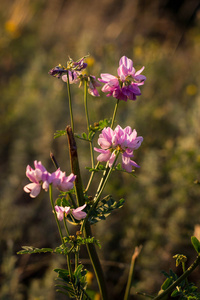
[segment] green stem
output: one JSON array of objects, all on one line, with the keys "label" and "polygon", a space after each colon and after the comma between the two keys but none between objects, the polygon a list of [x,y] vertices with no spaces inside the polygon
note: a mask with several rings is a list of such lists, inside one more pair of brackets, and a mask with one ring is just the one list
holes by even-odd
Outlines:
[{"label": "green stem", "polygon": [[[117,104],[116,102],[112,118],[111,127],[112,129],[115,121],[115,120],[118,107],[119,101],[119,99],[117,99]],[[88,184],[85,190],[85,191],[89,191],[88,190],[91,184],[94,177],[95,172],[93,171],[91,174],[90,178],[89,179]],[[100,163],[101,162],[98,162],[95,167],[95,169],[97,169]],[[93,144],[92,146],[92,151],[93,149]]]},{"label": "green stem", "polygon": [[70,235],[66,222],[66,218],[64,217],[63,221],[64,219],[64,226],[68,236]]},{"label": "green stem", "polygon": [[[183,273],[187,272],[186,271],[185,266],[185,262],[182,262],[182,265]],[[189,286],[188,279],[186,277],[186,284],[188,288]]]},{"label": "green stem", "polygon": [[[101,295],[101,299],[104,300],[108,300],[106,283],[100,261],[94,244],[88,244],[86,245],[88,252],[89,256],[92,263],[92,264],[95,274],[99,288],[100,293]],[[84,232],[84,236],[87,237],[91,237],[92,235],[91,228],[88,222],[85,225]]]},{"label": "green stem", "polygon": [[73,116],[72,105],[71,96],[70,87],[69,78],[69,74],[67,70],[67,88],[68,92],[69,106],[70,114],[71,126],[73,133],[74,131],[74,125]]},{"label": "green stem", "polygon": [[[87,82],[85,79],[84,84],[84,101],[85,111],[87,126],[88,134],[90,129],[90,124],[89,115],[87,101]],[[90,150],[91,158],[92,168],[94,168],[94,156],[93,145],[93,141],[91,140],[89,140],[90,146]]]},{"label": "green stem", "polygon": [[[53,200],[52,191],[52,184],[50,184],[49,187],[49,195],[51,204],[54,214],[56,221],[60,236],[62,242],[63,248],[64,250],[66,247],[64,241],[63,235],[61,229],[60,224],[58,220],[54,204]],[[72,279],[72,272],[70,259],[70,255],[68,253],[67,258],[67,263],[70,276]]]},{"label": "green stem", "polygon": [[119,102],[119,99],[117,99],[117,103],[115,105],[114,111],[112,119],[111,128],[113,128],[114,123],[116,116],[117,111]]},{"label": "green stem", "polygon": [[124,300],[128,300],[130,295],[130,291],[133,279],[134,272],[134,268],[136,259],[140,253],[142,247],[140,246],[141,247],[136,247],[133,255],[132,256],[130,268],[127,284],[125,293],[124,298]]},{"label": "green stem", "polygon": [[53,210],[57,225],[59,232],[63,247],[65,248],[65,245],[62,232],[61,229],[60,224],[58,220],[57,215],[54,204],[53,200],[52,191],[52,184],[50,184],[49,187],[49,194],[51,205]]},{"label": "green stem", "polygon": [[194,262],[178,279],[171,285],[165,290],[159,294],[159,295],[152,299],[157,300],[159,300],[165,298],[165,296],[172,292],[176,287],[177,286],[186,278],[187,278],[192,271],[200,264],[200,256],[199,254],[197,258]]},{"label": "green stem", "polygon": [[119,152],[118,152],[112,165],[111,168],[107,168],[105,172],[104,176],[101,181],[96,194],[93,201],[94,201],[93,205],[92,206],[88,212],[86,217],[83,222],[81,227],[81,231],[82,231],[87,222],[89,217],[90,217],[91,212],[96,208],[100,199],[101,195],[103,192],[107,182],[111,174],[117,160],[119,155]]}]

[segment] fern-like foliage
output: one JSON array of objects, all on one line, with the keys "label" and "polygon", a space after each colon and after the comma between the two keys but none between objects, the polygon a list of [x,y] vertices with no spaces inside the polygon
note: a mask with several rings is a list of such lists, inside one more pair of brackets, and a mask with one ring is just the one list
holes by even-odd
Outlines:
[{"label": "fern-like foliage", "polygon": [[119,201],[115,201],[110,194],[109,196],[104,197],[99,203],[97,207],[91,214],[88,220],[89,220],[90,224],[94,224],[100,221],[101,220],[105,220],[111,213],[114,210],[122,207],[125,201],[124,199],[120,199]]}]

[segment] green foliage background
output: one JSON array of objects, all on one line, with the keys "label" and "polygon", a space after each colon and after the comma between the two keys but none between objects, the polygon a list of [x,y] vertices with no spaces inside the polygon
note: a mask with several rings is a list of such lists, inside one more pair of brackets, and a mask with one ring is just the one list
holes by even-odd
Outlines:
[{"label": "green foliage background", "polygon": [[[200,178],[200,101],[199,88],[200,74],[199,70],[200,52],[200,13],[197,1],[150,1],[112,0],[94,1],[86,0],[64,1],[26,0],[6,1],[0,0],[0,15],[0,66],[1,70],[0,133],[1,146],[0,151],[0,189],[1,193],[0,210],[0,243],[1,283],[0,296],[2,300],[42,299],[62,299],[60,295],[55,295],[53,268],[63,264],[62,258],[46,254],[17,257],[16,252],[20,250],[22,245],[32,245],[36,247],[56,247],[59,241],[47,194],[43,192],[37,199],[32,199],[23,192],[23,186],[28,182],[25,176],[25,169],[27,164],[33,165],[34,160],[41,160],[49,171],[53,171],[53,166],[48,155],[52,150],[63,170],[70,174],[70,168],[66,137],[53,140],[53,133],[58,129],[64,129],[69,122],[66,86],[62,81],[48,76],[48,70],[60,63],[64,65],[69,55],[75,60],[89,53],[94,61],[90,68],[92,74],[98,77],[101,72],[116,74],[119,58],[124,55],[134,60],[136,70],[145,65],[147,80],[137,101],[120,102],[116,123],[124,127],[129,125],[145,138],[140,149],[135,152],[135,160],[142,168],[136,171],[137,178],[123,174],[114,173],[107,190],[116,199],[123,197],[126,201],[124,207],[112,215],[105,221],[94,225],[94,233],[102,243],[102,249],[98,252],[103,261],[111,299],[121,299],[128,272],[128,265],[135,247],[142,244],[143,249],[137,264],[133,291],[145,291],[149,293],[157,292],[165,277],[160,272],[175,267],[175,261],[171,257],[177,253],[188,255],[190,263],[194,259],[195,254],[190,243],[190,238],[196,225],[200,224],[200,190],[198,185],[194,185],[194,181]],[[88,101],[91,108],[91,123],[111,116],[115,104],[115,100],[102,94],[100,98],[90,97]],[[82,89],[72,86],[72,92],[76,126],[75,131],[79,134],[87,129],[83,113],[83,102]],[[88,145],[81,141],[77,141],[85,185],[88,178],[88,171],[84,168],[91,165],[87,157],[89,153]],[[191,278],[200,287],[200,277],[198,269]],[[88,263],[86,254],[83,250],[82,257],[86,264]],[[96,181],[90,194],[95,191]],[[91,270],[90,265],[85,265]]]}]

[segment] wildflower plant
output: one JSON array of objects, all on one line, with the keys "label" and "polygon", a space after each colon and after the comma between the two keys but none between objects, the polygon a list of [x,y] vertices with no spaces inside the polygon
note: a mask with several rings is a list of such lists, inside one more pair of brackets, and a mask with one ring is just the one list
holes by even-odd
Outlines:
[{"label": "wildflower plant", "polygon": [[[50,70],[49,74],[57,78],[62,78],[63,84],[67,84],[70,119],[70,123],[65,130],[60,130],[55,133],[55,138],[67,135],[70,156],[71,174],[67,175],[62,171],[53,154],[49,155],[55,167],[55,172],[49,173],[40,161],[34,161],[34,169],[28,165],[26,169],[26,175],[30,181],[24,188],[25,192],[30,194],[31,199],[37,197],[42,190],[49,191],[49,196],[52,209],[52,215],[55,219],[62,244],[54,249],[48,248],[37,248],[29,246],[23,246],[19,254],[44,253],[49,252],[64,255],[67,263],[67,269],[54,269],[58,276],[58,291],[76,299],[92,299],[87,290],[87,269],[80,263],[79,256],[80,248],[86,246],[97,280],[102,300],[108,300],[106,284],[101,264],[96,251],[96,246],[100,247],[100,242],[92,235],[91,226],[96,223],[106,219],[114,210],[122,207],[125,199],[114,200],[111,195],[103,196],[103,192],[112,172],[119,171],[131,174],[140,166],[132,159],[143,142],[143,137],[138,135],[136,130],[128,125],[123,129],[119,124],[114,128],[117,112],[120,101],[135,100],[141,93],[139,86],[144,84],[146,77],[142,75],[143,67],[137,72],[133,66],[133,61],[125,56],[120,59],[116,76],[106,73],[101,74],[98,81],[95,76],[86,74],[87,64],[84,57],[74,62],[70,57],[65,66],[59,65]],[[117,100],[114,109],[112,118],[98,121],[92,125],[90,121],[90,114],[87,102],[88,94],[99,98],[98,88],[104,83],[101,90]],[[70,85],[75,84],[83,87],[83,98],[87,128],[87,133],[75,134]],[[79,164],[79,160],[76,142],[77,138],[88,142],[90,149],[91,165],[88,169],[90,175],[87,185],[83,186]],[[165,273],[167,278],[162,287],[162,292],[153,299],[162,299],[172,291],[176,289],[179,283],[184,285],[177,276]],[[129,298],[135,260],[140,253],[141,247],[135,249],[132,259],[125,293],[124,300]],[[95,193],[91,196],[89,191],[96,172],[103,172]],[[192,267],[192,271],[200,262],[200,242],[193,237],[192,244],[199,255]],[[78,227],[76,236],[70,234],[68,223]],[[57,190],[58,195],[57,200],[53,199],[53,189]],[[94,145],[94,138],[98,134],[98,145]],[[192,284],[187,290],[197,291]],[[192,272],[184,270],[183,279],[187,278],[184,274]],[[99,154],[95,160],[95,152]],[[180,291],[173,293],[179,295]],[[176,259],[182,260],[180,256]],[[74,263],[71,262],[74,257]]]}]

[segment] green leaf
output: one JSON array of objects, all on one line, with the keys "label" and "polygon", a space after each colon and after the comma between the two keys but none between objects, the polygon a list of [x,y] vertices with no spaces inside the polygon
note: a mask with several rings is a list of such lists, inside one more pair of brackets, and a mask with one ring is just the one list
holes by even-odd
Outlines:
[{"label": "green leaf", "polygon": [[109,196],[104,197],[99,203],[97,207],[91,214],[88,220],[92,224],[94,224],[101,220],[105,220],[111,213],[114,210],[122,207],[125,201],[124,199],[121,199],[118,201],[113,200],[112,196],[111,195],[107,195]]},{"label": "green leaf", "polygon": [[18,251],[17,254],[28,254],[43,253],[53,253],[54,251],[53,249],[49,248],[41,248],[41,249],[30,246],[22,246],[22,248],[23,250]]},{"label": "green leaf", "polygon": [[197,253],[200,254],[200,241],[194,236],[192,236],[191,239],[192,244]]},{"label": "green leaf", "polygon": [[66,135],[66,131],[64,130],[57,130],[55,134],[54,132],[54,139],[59,137],[62,136]]},{"label": "green leaf", "polygon": [[162,290],[166,290],[172,283],[173,282],[172,278],[167,278],[164,282],[161,287]]}]

